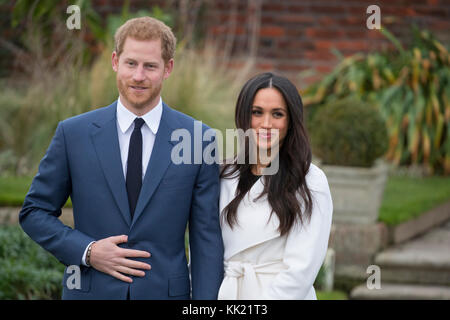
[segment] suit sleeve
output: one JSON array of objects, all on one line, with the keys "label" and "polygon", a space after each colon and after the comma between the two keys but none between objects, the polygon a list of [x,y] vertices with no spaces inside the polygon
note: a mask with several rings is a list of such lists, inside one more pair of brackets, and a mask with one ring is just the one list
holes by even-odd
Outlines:
[{"label": "suit sleeve", "polygon": [[223,278],[223,255],[224,251],[219,219],[219,168],[217,163],[209,164],[203,162],[199,171],[193,193],[191,212],[189,224],[189,233],[192,289],[192,299],[217,299],[217,294]]},{"label": "suit sleeve", "polygon": [[33,179],[31,186],[27,194],[22,208],[19,214],[19,222],[24,231],[35,241],[45,249],[55,256],[59,261],[66,265],[80,265],[83,253],[89,243],[96,240],[88,236],[63,224],[58,218],[61,214],[61,208],[66,202],[71,193],[71,181],[66,149],[63,126],[63,122],[59,122],[56,132],[45,155],[40,163],[37,175]]},{"label": "suit sleeve", "polygon": [[271,285],[264,294],[265,298],[275,300],[305,299],[312,288],[317,275],[324,260],[328,246],[328,242],[332,223],[332,213],[333,209],[332,200],[327,180],[323,172],[320,170],[314,178],[314,189],[310,188],[313,201],[313,209],[310,222],[302,226],[296,226],[292,229],[287,238],[283,261],[288,268],[277,275]]}]

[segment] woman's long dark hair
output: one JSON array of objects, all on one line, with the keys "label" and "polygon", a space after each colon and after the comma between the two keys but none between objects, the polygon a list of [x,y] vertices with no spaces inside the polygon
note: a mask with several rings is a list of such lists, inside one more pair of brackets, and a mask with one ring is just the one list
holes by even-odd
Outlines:
[{"label": "woman's long dark hair", "polygon": [[[267,194],[267,198],[272,209],[272,214],[274,211],[280,222],[278,230],[281,235],[286,235],[297,221],[304,225],[305,219],[309,220],[312,212],[312,198],[306,183],[306,176],[311,163],[311,149],[306,129],[303,123],[303,107],[301,98],[296,88],[287,78],[269,73],[263,73],[252,78],[245,84],[240,93],[237,101],[235,113],[235,124],[238,129],[248,130],[251,126],[252,107],[255,95],[260,89],[269,88],[275,88],[282,94],[286,103],[289,115],[289,121],[287,133],[280,147],[279,154],[279,168],[276,174],[263,176],[264,182],[264,189],[258,198]],[[246,160],[244,164],[240,164],[236,161],[224,165],[221,170],[221,178],[229,178],[234,176],[239,171],[239,180],[235,197],[222,211],[227,223],[232,227],[237,223],[237,209],[241,201],[257,180],[251,171],[252,166],[248,160],[249,146],[245,143],[245,156]],[[299,204],[298,194],[303,199],[303,206]]]}]

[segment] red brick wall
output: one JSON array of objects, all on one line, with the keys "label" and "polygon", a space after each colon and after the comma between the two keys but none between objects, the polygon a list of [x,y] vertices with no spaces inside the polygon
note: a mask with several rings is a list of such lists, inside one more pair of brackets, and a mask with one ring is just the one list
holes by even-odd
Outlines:
[{"label": "red brick wall", "polygon": [[[366,26],[366,19],[370,16],[366,12],[368,5],[377,4],[381,11],[381,23],[404,43],[409,41],[412,22],[431,31],[446,44],[450,43],[450,0],[415,0],[411,1],[401,0],[378,1],[372,0],[347,0],[343,1],[323,0],[312,1],[280,0],[274,1],[262,0],[261,5],[259,38],[256,56],[256,71],[270,70],[282,73],[296,81],[299,72],[311,68],[320,73],[331,71],[337,60],[331,51],[333,47],[346,56],[360,51],[378,50],[388,44],[378,30],[369,30]],[[235,65],[240,66],[248,57],[250,53],[249,47],[252,17],[256,14],[251,5],[260,1],[244,0],[215,0],[208,11],[209,32],[225,46],[227,39],[234,38],[232,49]],[[237,7],[233,16],[233,2]]]},{"label": "red brick wall", "polygon": [[[120,0],[91,0],[91,2],[96,11],[103,16],[105,16],[111,13],[120,13],[125,2],[126,1]],[[129,8],[131,12],[134,12],[143,9],[151,10],[152,6],[158,5],[161,8],[166,6],[170,1],[158,0],[129,0],[130,7]]]},{"label": "red brick wall", "polygon": [[[205,22],[205,33],[218,42],[223,49],[229,48],[232,56],[232,66],[240,67],[248,59],[251,52],[250,45],[252,39],[256,40],[257,49],[254,53],[256,65],[253,72],[272,71],[282,73],[297,82],[297,76],[301,70],[313,69],[320,74],[331,70],[337,61],[331,49],[335,48],[345,55],[349,55],[359,51],[367,51],[376,50],[387,45],[379,31],[366,29],[366,20],[369,16],[365,11],[370,4],[377,4],[381,10],[381,22],[403,42],[408,42],[411,24],[414,23],[433,32],[445,44],[450,44],[450,0],[333,0],[204,0],[206,7]],[[130,12],[142,9],[150,9],[155,4],[168,10],[176,7],[181,0],[164,1],[160,0],[130,0]],[[124,1],[114,0],[91,0],[95,9],[103,18],[110,13],[120,13]],[[259,21],[260,27],[256,39],[251,36],[255,20]],[[13,5],[1,7],[1,16],[8,16]],[[4,19],[2,35],[13,34],[8,28]],[[7,65],[7,60],[0,49],[0,65]],[[258,3],[260,3],[259,20],[258,15]],[[313,76],[310,81],[318,78]]]}]

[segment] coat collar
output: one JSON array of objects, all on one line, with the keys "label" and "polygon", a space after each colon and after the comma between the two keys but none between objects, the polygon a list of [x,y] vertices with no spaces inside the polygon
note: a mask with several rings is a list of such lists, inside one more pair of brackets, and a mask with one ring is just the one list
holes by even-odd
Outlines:
[{"label": "coat collar", "polygon": [[[125,107],[122,103],[119,96],[117,103],[117,111],[116,116],[117,118],[118,128],[124,133],[130,128],[137,116]],[[163,107],[162,101],[160,97],[159,103],[151,110],[142,116],[141,117],[145,122],[154,135],[156,135],[160,124]]]}]

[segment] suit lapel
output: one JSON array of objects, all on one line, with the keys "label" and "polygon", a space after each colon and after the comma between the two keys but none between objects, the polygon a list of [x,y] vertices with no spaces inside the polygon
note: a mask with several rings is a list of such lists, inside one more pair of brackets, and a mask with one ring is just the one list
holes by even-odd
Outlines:
[{"label": "suit lapel", "polygon": [[99,161],[109,187],[119,208],[121,213],[126,221],[127,225],[131,225],[131,217],[129,209],[126,187],[120,155],[120,145],[119,147],[116,119],[116,102],[108,107],[106,108],[107,115],[105,118],[94,122],[91,127],[91,137],[96,150]]},{"label": "suit lapel", "polygon": [[173,130],[173,120],[171,116],[171,110],[163,103],[163,110],[159,127],[156,135],[154,144],[149,162],[147,168],[140,194],[136,207],[131,228],[143,212],[146,206],[152,197],[167,169],[171,161],[171,153],[174,142],[171,141],[171,134]]}]

